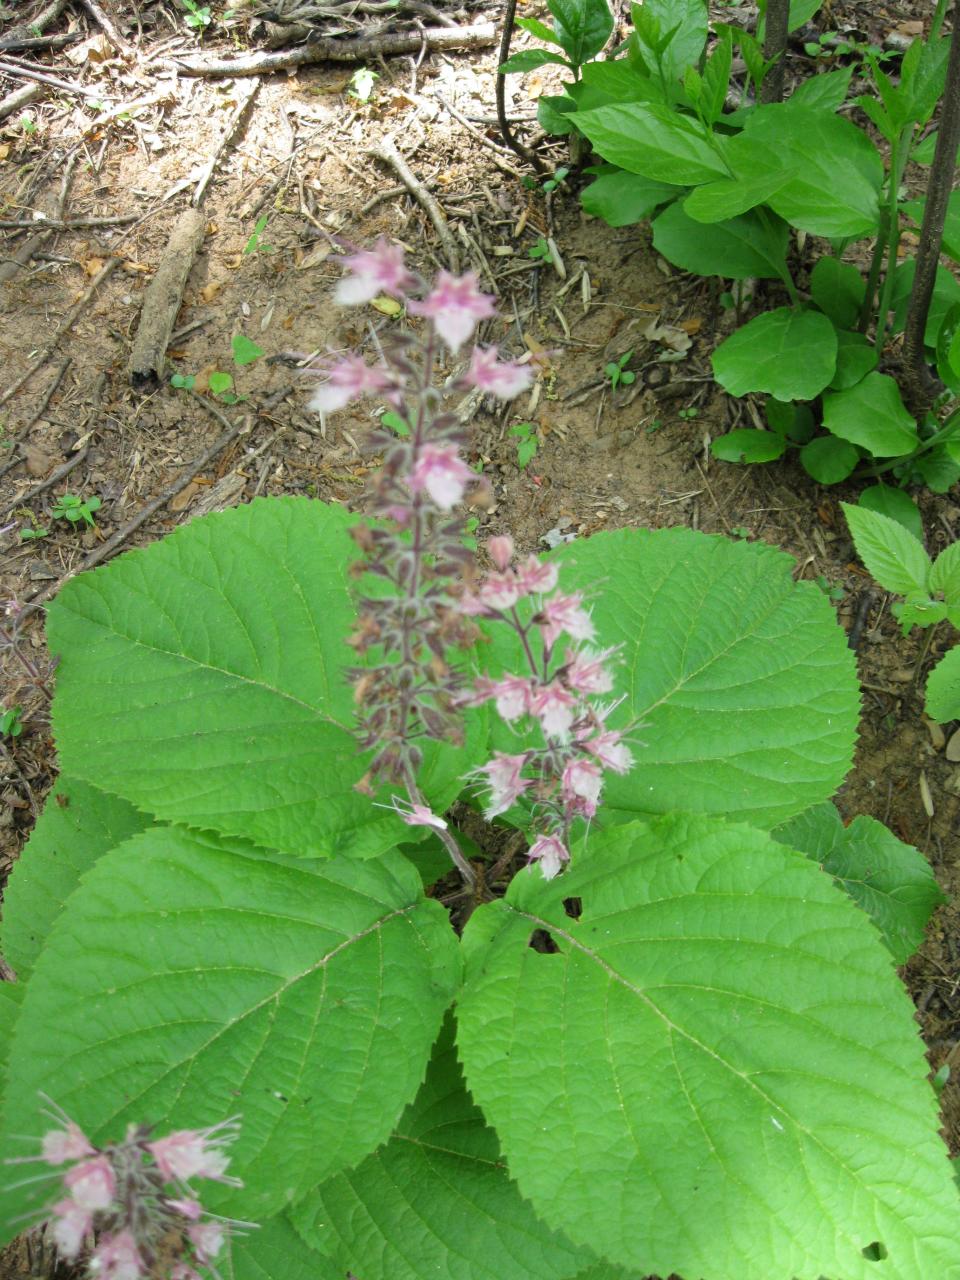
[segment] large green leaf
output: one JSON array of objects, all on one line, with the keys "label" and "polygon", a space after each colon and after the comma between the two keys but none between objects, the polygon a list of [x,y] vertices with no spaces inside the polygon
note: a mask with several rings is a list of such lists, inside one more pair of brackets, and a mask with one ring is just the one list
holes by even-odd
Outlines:
[{"label": "large green leaf", "polygon": [[[882,482],[879,482],[862,490],[858,500],[858,505],[868,510],[880,513],[898,522],[923,544],[923,522],[921,514],[915,503],[903,489],[895,488]],[[931,590],[938,590],[931,582]]]},{"label": "large green leaf", "polygon": [[748,212],[727,221],[704,224],[691,218],[679,202],[673,202],[652,222],[654,246],[668,261],[686,271],[705,276],[713,275],[733,279],[781,277],[785,272],[789,230],[786,223],[774,216],[763,220],[755,212]]},{"label": "large green leaf", "polygon": [[780,307],[755,317],[736,331],[714,350],[712,360],[715,376],[731,395],[741,396],[751,392],[766,392],[783,401],[812,399],[829,383],[836,369],[838,343],[836,331],[826,316],[816,311]]},{"label": "large green leaf", "polygon": [[574,65],[578,67],[592,58],[601,51],[613,29],[613,18],[607,0],[548,0],[547,6],[555,21],[554,29],[557,41],[563,48]]},{"label": "large green leaf", "polygon": [[81,876],[101,857],[129,837],[145,829],[150,822],[125,801],[109,796],[89,785],[61,775],[5,887],[0,935],[0,949],[22,982],[26,980],[64,903],[77,885]]},{"label": "large green leaf", "polygon": [[908,596],[927,594],[931,561],[921,542],[898,521],[877,511],[845,503],[841,504],[859,556],[870,573],[885,590]]},{"label": "large green leaf", "polygon": [[835,257],[825,256],[817,260],[810,277],[810,289],[812,298],[817,305],[834,323],[838,329],[851,329],[856,322],[865,294],[865,282],[858,268],[851,263],[845,263]]},{"label": "large green leaf", "polygon": [[651,51],[643,53],[646,61],[657,68],[667,82],[677,89],[687,68],[698,64],[707,41],[708,19],[707,7],[703,0],[643,0],[643,5],[632,5],[635,26],[639,34],[648,29],[647,24],[658,31],[661,41],[671,33],[669,41],[657,58]]},{"label": "large green leaf", "polygon": [[[600,534],[557,551],[563,591],[585,591],[602,645],[623,645],[613,696],[626,696],[610,724],[636,723],[630,736],[637,762],[626,777],[609,777],[605,791],[604,820],[682,809],[739,816],[769,827],[832,795],[850,766],[859,706],[853,657],[824,594],[813,584],[792,581],[793,559],[769,546],[736,542],[681,529],[654,531],[624,530]],[[510,671],[523,670],[512,633],[492,628],[494,663]],[[515,739],[506,732],[498,746],[509,752]]]},{"label": "large green leaf", "polygon": [[821,110],[787,104],[774,104],[760,107],[749,115],[743,134],[729,140],[726,156],[735,173],[747,176],[760,172],[792,171],[792,178],[771,195],[770,206],[792,225],[809,232],[831,238],[861,237],[875,232],[879,221],[878,195],[883,179],[883,164],[876,149],[864,133],[848,121]]},{"label": "large green leaf", "polygon": [[[163,819],[243,837],[270,848],[304,855],[375,854],[411,836],[395,815],[352,789],[365,770],[352,736],[353,702],[345,671],[354,655],[345,642],[355,617],[347,580],[356,551],[347,533],[352,520],[342,509],[303,499],[270,499],[197,520],[161,541],[69,582],[49,610],[50,648],[61,655],[53,717],[64,770]],[[429,751],[421,786],[439,810],[453,801],[469,755],[447,744]]]},{"label": "large green leaf", "polygon": [[329,1179],[290,1210],[291,1219],[307,1243],[333,1259],[339,1276],[352,1272],[366,1280],[421,1280],[432,1275],[451,1280],[497,1280],[533,1276],[538,1280],[571,1280],[592,1263],[593,1254],[577,1247],[539,1220],[509,1177],[496,1138],[465,1088],[453,1041],[453,1024],[450,1018],[437,1045],[421,1091],[402,1118],[391,1141],[353,1170]]},{"label": "large green leaf", "polygon": [[[680,814],[594,836],[567,875],[546,883],[534,868],[515,878],[504,900],[479,908],[463,934],[468,973],[458,1005],[458,1043],[469,1087],[500,1138],[511,1173],[543,1218],[614,1262],[647,1273],[714,1280],[815,1280],[823,1275],[851,1280],[956,1280],[960,1273],[960,1214],[913,1011],[873,925],[812,862],[753,829]],[[553,941],[553,955],[530,944],[545,933]]]},{"label": "large green leaf", "polygon": [[627,61],[620,59],[615,61],[588,63],[583,67],[580,81],[564,85],[565,93],[576,102],[578,111],[584,112],[603,106],[628,102],[661,102],[663,98],[662,88],[659,83],[642,74]]},{"label": "large green leaf", "polygon": [[831,436],[821,436],[812,440],[804,446],[800,453],[800,460],[805,470],[819,483],[826,485],[838,483],[847,478],[854,470],[860,458],[860,454],[854,445]]},{"label": "large green leaf", "polygon": [[609,166],[603,166],[601,172],[581,194],[581,203],[587,213],[601,218],[612,227],[630,225],[648,217],[656,208],[677,195],[681,188]]},{"label": "large green leaf", "polygon": [[[784,170],[771,173],[763,172],[750,177],[722,179],[704,184],[694,189],[684,202],[684,208],[687,214],[698,222],[707,223],[721,222],[746,212],[768,201],[769,197],[787,181],[789,176]],[[784,225],[776,218],[776,226]],[[762,228],[767,223],[758,223]]]},{"label": "large green leaf", "polygon": [[[960,192],[954,191],[950,196],[945,218],[942,240],[942,251],[955,261],[960,261]],[[916,222],[918,226],[922,224],[926,202],[923,198],[902,203],[899,208]]]},{"label": "large green leaf", "polygon": [[831,434],[860,446],[876,457],[891,457],[911,453],[920,443],[914,419],[904,406],[897,383],[892,377],[872,370],[848,390],[826,393],[823,397],[823,425]]},{"label": "large green leaf", "polygon": [[960,603],[960,541],[951,544],[937,556],[930,573],[929,586],[932,592],[941,593],[947,602],[955,605]]},{"label": "large green leaf", "polygon": [[897,965],[904,964],[922,943],[927,922],[935,908],[946,900],[925,858],[914,847],[901,841],[878,820],[860,815],[846,828],[833,804],[826,803],[812,808],[771,833],[779,842],[804,853],[819,863],[872,919]]},{"label": "large green leaf", "polygon": [[330,1260],[309,1247],[285,1217],[277,1216],[259,1226],[257,1230],[228,1236],[228,1250],[226,1260],[222,1263],[218,1258],[218,1269],[226,1280],[345,1280],[344,1273],[336,1269]]},{"label": "large green leaf", "polygon": [[681,185],[695,184],[730,175],[717,150],[718,143],[711,143],[700,126],[665,105],[629,103],[610,105],[576,113],[576,124],[603,159],[624,169],[659,181]]},{"label": "large green leaf", "polygon": [[927,681],[925,708],[929,716],[940,723],[944,723],[960,717],[960,644],[948,651],[931,673]]},{"label": "large green leaf", "polygon": [[262,855],[245,846],[173,828],[153,828],[101,858],[69,901],[33,971],[12,1049],[4,1133],[38,1134],[37,1090],[42,1090],[96,1137],[116,1137],[128,1121],[152,1122],[163,1128],[202,1127],[240,1111],[243,1124],[233,1166],[248,1190],[227,1193],[227,1211],[258,1222],[334,1172],[357,1162],[386,1138],[422,1080],[429,1052],[459,978],[459,950],[442,907],[425,899],[416,870],[395,853],[369,863],[342,858],[318,861]]},{"label": "large green leaf", "polygon": [[855,386],[863,380],[865,376],[875,368],[878,362],[878,354],[876,348],[861,333],[840,329],[837,333],[838,345],[836,369],[829,385],[832,390],[846,390]]}]

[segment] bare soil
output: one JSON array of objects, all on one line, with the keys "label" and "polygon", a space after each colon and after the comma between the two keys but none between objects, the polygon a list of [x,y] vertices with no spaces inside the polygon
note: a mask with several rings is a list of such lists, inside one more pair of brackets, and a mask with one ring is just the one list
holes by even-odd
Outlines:
[{"label": "bare soil", "polygon": [[[53,90],[0,124],[0,220],[36,222],[36,227],[5,230],[0,264],[0,518],[0,601],[18,601],[20,650],[42,679],[35,680],[9,648],[0,653],[0,704],[23,706],[23,733],[0,743],[0,876],[22,849],[57,772],[45,689],[54,665],[44,646],[44,602],[90,558],[146,544],[204,512],[270,494],[305,494],[344,504],[357,500],[370,467],[364,408],[320,420],[303,408],[311,386],[290,367],[302,353],[353,347],[369,340],[355,313],[335,311],[329,299],[339,272],[333,234],[364,246],[381,234],[401,241],[425,273],[448,263],[425,211],[370,149],[389,137],[442,207],[461,261],[499,296],[499,315],[482,336],[515,355],[547,349],[551,371],[530,403],[478,407],[473,448],[493,486],[494,503],[480,514],[480,537],[508,530],[523,550],[542,550],[557,533],[585,537],[603,528],[686,526],[778,545],[796,558],[796,574],[836,589],[839,621],[849,630],[857,619],[863,708],[855,766],[838,800],[844,815],[872,814],[927,854],[950,901],[932,920],[927,943],[905,970],[934,1069],[956,1054],[960,1024],[960,854],[955,836],[960,805],[960,766],[946,759],[944,733],[922,719],[922,686],[943,639],[901,638],[885,597],[858,565],[838,504],[858,487],[820,488],[792,462],[739,468],[711,460],[709,441],[752,413],[750,404],[731,402],[711,381],[709,355],[729,323],[715,284],[683,275],[657,258],[644,227],[616,230],[583,215],[569,185],[547,196],[522,184],[523,166],[493,127],[495,53],[491,48],[369,61],[379,77],[368,104],[347,94],[353,64],[325,63],[265,76],[243,126],[222,153],[202,204],[207,227],[168,349],[168,374],[196,375],[192,393],[168,385],[142,395],[130,387],[128,362],[145,289],[248,81],[175,75],[166,59],[176,52],[230,51],[231,41],[212,28],[202,48],[176,6],[100,2],[137,51],[131,59],[112,50],[81,4],[70,5],[50,33],[79,30],[84,38],[62,51],[21,55],[46,72],[94,92]],[[929,0],[833,6],[830,27],[854,26],[876,42],[932,14]],[[960,530],[960,494],[919,496],[932,553],[956,539]],[[20,268],[5,266],[58,207],[66,221],[129,218],[127,223],[53,229]],[[92,529],[53,517],[54,502],[67,493],[102,499]],[[549,74],[510,79],[511,114],[531,118]],[[955,1153],[960,1151],[960,1070],[943,1095],[945,1131]],[[234,367],[230,339],[240,332],[264,348],[265,359]],[[510,427],[532,422],[539,450],[522,469]],[[230,372],[244,400],[228,405],[207,389],[211,371]],[[627,352],[635,382],[612,391],[602,367]],[[563,270],[527,255],[541,236],[555,240]],[[22,1248],[0,1262],[1,1280],[28,1275]],[[553,164],[567,163],[565,146],[539,140],[540,153]],[[496,8],[481,15],[446,9],[459,22],[501,18]],[[182,479],[232,429],[233,436],[182,486]],[[98,102],[114,107],[146,101],[101,123]],[[257,248],[244,252],[262,214],[269,216]],[[750,10],[723,8],[722,19],[750,23]],[[0,71],[0,96],[25,82]],[[57,328],[97,282],[65,333]],[[46,528],[43,538],[22,542],[21,528]],[[129,531],[130,523],[158,498],[154,513]],[[24,4],[0,23],[0,40]],[[37,363],[15,395],[7,392]]]}]

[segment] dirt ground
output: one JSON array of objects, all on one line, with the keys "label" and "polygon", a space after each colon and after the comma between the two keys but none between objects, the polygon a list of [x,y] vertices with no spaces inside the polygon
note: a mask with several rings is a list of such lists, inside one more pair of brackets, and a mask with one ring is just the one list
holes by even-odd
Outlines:
[{"label": "dirt ground", "polygon": [[[528,169],[500,142],[494,119],[495,48],[449,49],[264,74],[235,132],[220,148],[252,79],[193,77],[173,68],[173,55],[223,54],[248,42],[249,22],[195,36],[177,3],[101,4],[133,51],[119,54],[78,0],[48,30],[82,37],[57,52],[24,53],[20,59],[74,87],[50,90],[0,125],[0,594],[23,609],[15,625],[36,681],[8,648],[0,654],[0,704],[22,706],[23,733],[0,742],[0,877],[18,854],[57,772],[44,688],[52,669],[44,643],[44,602],[83,565],[159,538],[199,514],[267,494],[305,494],[341,503],[355,500],[374,461],[364,448],[365,411],[337,413],[324,424],[304,407],[311,386],[291,367],[302,353],[350,347],[364,339],[355,313],[333,310],[338,235],[365,246],[380,234],[402,241],[422,271],[448,263],[422,205],[371,150],[390,138],[442,208],[463,270],[472,268],[499,297],[499,315],[482,336],[513,354],[549,349],[552,368],[535,399],[500,410],[481,405],[473,420],[475,454],[493,485],[496,504],[480,518],[480,537],[508,530],[523,550],[542,550],[558,533],[585,536],[605,527],[682,525],[777,544],[796,557],[798,576],[822,581],[848,631],[858,619],[863,708],[856,764],[838,801],[845,816],[870,813],[927,854],[951,902],[932,921],[927,943],[906,969],[934,1069],[950,1057],[960,1069],[960,852],[955,838],[960,800],[960,766],[946,758],[950,733],[923,722],[922,693],[927,671],[947,638],[900,637],[886,598],[858,565],[838,505],[860,486],[819,487],[793,462],[739,468],[711,460],[709,441],[752,413],[749,404],[731,402],[711,381],[709,355],[728,324],[716,284],[678,272],[657,257],[644,227],[615,230],[583,215],[571,184],[548,195],[520,181]],[[167,374],[195,375],[194,389],[132,390],[128,368],[143,297],[176,221],[216,158],[201,207],[206,228],[168,352]],[[854,27],[878,43],[933,13],[931,0],[901,0],[880,5],[833,5],[828,29]],[[919,495],[931,553],[960,533],[960,494]],[[510,115],[532,122],[538,94],[551,86],[548,71],[508,81]],[[54,503],[66,493],[102,500],[92,529],[53,517]],[[945,1127],[954,1152],[960,1151],[960,1070],[944,1092]],[[528,421],[536,429],[537,454],[521,469],[511,427]],[[602,367],[629,351],[635,383],[612,392]],[[569,163],[566,146],[522,125],[550,165]],[[230,355],[235,333],[257,342],[265,357],[239,368]],[[231,405],[208,390],[211,372],[229,372],[242,399]],[[378,73],[368,103],[347,92],[359,64]],[[36,5],[0,6],[0,39]],[[459,24],[501,21],[493,5],[484,12],[442,11]],[[553,237],[558,265],[528,256],[540,237]],[[753,11],[723,4],[720,18],[752,27]],[[0,49],[0,96],[26,83],[4,72]],[[800,51],[792,65],[799,76],[812,70]],[[69,224],[45,228],[40,213]],[[22,542],[21,528],[48,532]],[[11,1259],[2,1280],[22,1274]]]}]

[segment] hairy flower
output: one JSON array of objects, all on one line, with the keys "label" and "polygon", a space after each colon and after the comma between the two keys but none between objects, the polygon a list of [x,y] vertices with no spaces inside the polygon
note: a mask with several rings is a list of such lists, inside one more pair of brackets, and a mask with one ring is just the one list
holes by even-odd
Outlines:
[{"label": "hairy flower", "polygon": [[207,1221],[190,1226],[186,1232],[196,1251],[198,1260],[205,1264],[218,1255],[223,1246],[225,1235],[222,1225],[215,1221]]},{"label": "hairy flower", "polygon": [[54,1204],[51,1232],[58,1251],[67,1261],[73,1261],[78,1256],[85,1238],[92,1226],[93,1214],[89,1211],[80,1207],[72,1198],[66,1198]]},{"label": "hairy flower", "polygon": [[485,817],[489,820],[510,808],[524,791],[532,784],[532,780],[522,778],[521,773],[528,760],[527,753],[512,755],[496,752],[492,761],[478,769],[477,772],[485,776],[490,789],[489,803],[484,812]]},{"label": "hairy flower", "polygon": [[576,699],[556,680],[535,690],[531,698],[529,710],[539,721],[544,734],[549,739],[554,739],[562,742],[568,739],[573,722]]},{"label": "hairy flower", "polygon": [[613,677],[606,664],[617,649],[609,648],[598,652],[567,650],[563,679],[567,687],[583,694],[599,694],[609,692],[613,687]]},{"label": "hairy flower", "polygon": [[552,591],[557,586],[559,570],[555,564],[546,564],[542,562],[534,555],[530,555],[517,571],[517,578],[519,587],[523,595],[542,594]]},{"label": "hairy flower", "polygon": [[583,594],[575,593],[568,595],[559,594],[544,602],[540,615],[540,627],[544,642],[548,649],[552,647],[559,635],[564,632],[575,640],[589,641],[595,638],[595,629],[588,613],[582,608]]},{"label": "hairy flower", "polygon": [[349,354],[340,359],[330,370],[328,380],[314,391],[307,404],[308,409],[321,413],[335,412],[361,396],[386,389],[389,385],[389,378],[382,367],[368,365],[361,356]]},{"label": "hairy flower", "polygon": [[483,348],[478,346],[474,348],[470,365],[463,378],[464,382],[503,399],[511,399],[529,387],[534,377],[529,367],[513,362],[500,362],[496,348]]},{"label": "hairy flower", "polygon": [[563,771],[562,778],[562,787],[564,803],[573,806],[578,799],[583,805],[575,806],[589,816],[595,813],[602,785],[602,771],[599,765],[578,756],[568,762]]},{"label": "hairy flower", "polygon": [[147,1272],[131,1231],[124,1230],[114,1235],[104,1234],[91,1256],[89,1267],[92,1274],[99,1280],[137,1280]]},{"label": "hairy flower", "polygon": [[461,457],[455,445],[428,443],[421,448],[407,481],[410,490],[415,493],[425,490],[440,509],[446,511],[462,500],[467,483],[474,479],[474,474]]},{"label": "hairy flower", "polygon": [[437,830],[446,830],[448,825],[444,819],[434,814],[429,807],[419,803],[411,803],[409,809],[403,808],[403,801],[397,796],[393,796],[391,805],[384,805],[379,807],[392,809],[406,825],[431,827]]},{"label": "hairy flower", "polygon": [[342,305],[355,305],[368,302],[382,292],[397,297],[403,297],[407,289],[415,283],[415,279],[405,266],[403,246],[389,243],[382,235],[372,250],[359,251],[344,258],[343,263],[350,273],[340,280],[335,291],[335,301]]},{"label": "hairy flower", "polygon": [[627,773],[634,763],[632,753],[621,743],[622,733],[618,731],[605,730],[596,736],[584,739],[582,743],[583,748],[597,758],[605,768],[608,768],[621,775]]},{"label": "hairy flower", "polygon": [[112,1167],[108,1159],[101,1155],[77,1165],[68,1171],[64,1177],[64,1184],[76,1204],[83,1210],[94,1211],[107,1209],[113,1200],[116,1189],[116,1182]]},{"label": "hairy flower", "polygon": [[221,1149],[224,1141],[229,1141],[230,1137],[212,1137],[220,1126],[209,1129],[196,1131],[190,1130],[177,1131],[160,1140],[146,1144],[164,1178],[170,1180],[177,1179],[185,1181],[192,1177],[201,1177],[224,1182],[224,1174],[230,1160]]},{"label": "hairy flower", "polygon": [[76,1160],[95,1153],[93,1148],[79,1127],[70,1120],[64,1130],[52,1130],[43,1137],[42,1148],[43,1159],[52,1165],[58,1165],[70,1160]]},{"label": "hairy flower", "polygon": [[540,835],[529,850],[527,856],[529,862],[538,861],[545,880],[554,879],[571,857],[564,843],[556,835]]},{"label": "hairy flower", "polygon": [[501,572],[505,571],[509,566],[513,557],[514,551],[513,539],[508,535],[499,535],[490,539],[487,544],[487,551],[496,568]]},{"label": "hairy flower", "polygon": [[470,338],[479,322],[495,314],[494,298],[479,289],[476,273],[468,272],[458,278],[447,271],[440,270],[436,278],[433,289],[423,301],[411,300],[408,305],[410,312],[432,319],[436,333],[454,354]]},{"label": "hairy flower", "polygon": [[478,597],[481,603],[491,610],[507,610],[518,602],[522,594],[515,574],[508,572],[488,574],[479,588]]}]

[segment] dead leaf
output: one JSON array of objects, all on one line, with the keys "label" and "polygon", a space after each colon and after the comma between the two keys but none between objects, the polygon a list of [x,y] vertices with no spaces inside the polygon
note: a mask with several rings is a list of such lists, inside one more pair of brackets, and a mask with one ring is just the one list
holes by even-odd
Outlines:
[{"label": "dead leaf", "polygon": [[895,30],[906,36],[922,36],[924,24],[922,20],[905,20],[897,25]]},{"label": "dead leaf", "polygon": [[945,755],[947,760],[954,763],[960,762],[960,729],[957,729],[951,736],[946,746]]},{"label": "dead leaf", "polygon": [[680,322],[679,327],[689,334],[693,335],[699,332],[702,326],[702,319],[695,317]]},{"label": "dead leaf", "polygon": [[25,466],[28,474],[37,478],[45,476],[53,466],[56,459],[54,455],[36,446],[28,445],[25,450]]},{"label": "dead leaf", "polygon": [[123,260],[121,264],[121,270],[128,274],[150,274],[152,269],[149,265],[131,260]]},{"label": "dead leaf", "polygon": [[326,243],[319,243],[298,261],[296,265],[298,270],[307,270],[323,263],[329,256],[331,252],[331,246]]},{"label": "dead leaf", "polygon": [[638,324],[638,333],[649,341],[657,342],[675,352],[682,353],[690,349],[692,345],[692,340],[688,333],[678,326],[660,324],[656,317]]},{"label": "dead leaf", "polygon": [[105,260],[97,257],[92,257],[85,260],[82,265],[85,273],[88,277],[92,278],[98,275],[104,266]]},{"label": "dead leaf", "polygon": [[0,161],[6,160],[11,150],[11,145],[8,143],[0,143]]},{"label": "dead leaf", "polygon": [[200,292],[200,296],[204,302],[209,303],[214,300],[222,288],[222,284],[218,282],[210,282],[203,287]]},{"label": "dead leaf", "polygon": [[196,495],[200,491],[201,487],[196,481],[192,481],[169,501],[168,506],[171,511],[178,512],[185,510]]}]

